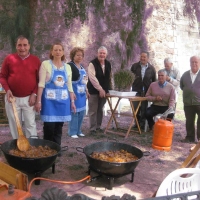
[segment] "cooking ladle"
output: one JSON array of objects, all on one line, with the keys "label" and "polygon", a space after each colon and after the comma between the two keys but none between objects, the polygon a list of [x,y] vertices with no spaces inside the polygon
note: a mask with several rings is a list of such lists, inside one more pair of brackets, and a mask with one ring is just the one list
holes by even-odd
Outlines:
[{"label": "cooking ladle", "polygon": [[27,151],[29,149],[30,145],[30,144],[27,138],[24,136],[21,125],[18,115],[15,103],[15,98],[10,98],[10,102],[11,100],[13,110],[16,123],[17,126],[18,136],[17,142],[17,146],[20,151]]}]

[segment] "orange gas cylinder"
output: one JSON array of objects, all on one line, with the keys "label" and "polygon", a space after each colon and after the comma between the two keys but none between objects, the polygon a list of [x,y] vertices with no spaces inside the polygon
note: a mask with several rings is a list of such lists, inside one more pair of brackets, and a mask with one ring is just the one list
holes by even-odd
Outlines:
[{"label": "orange gas cylinder", "polygon": [[1,184],[0,189],[0,199],[3,200],[23,200],[28,199],[26,198],[33,196],[30,193],[22,190],[16,189],[12,188],[14,189],[10,189],[5,185],[2,186]]},{"label": "orange gas cylinder", "polygon": [[167,151],[170,151],[172,143],[174,129],[174,125],[171,121],[162,119],[158,119],[154,126],[153,137],[152,147],[155,149]]}]

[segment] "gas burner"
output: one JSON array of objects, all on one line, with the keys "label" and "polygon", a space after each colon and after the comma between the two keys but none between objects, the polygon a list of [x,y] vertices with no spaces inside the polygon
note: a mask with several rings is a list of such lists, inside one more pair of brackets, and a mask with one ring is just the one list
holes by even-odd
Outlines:
[{"label": "gas burner", "polygon": [[[115,177],[116,178],[119,178],[123,176],[128,175],[128,174],[121,175],[115,176],[111,176],[100,172],[94,169],[90,166],[88,168],[88,175],[91,175],[91,171],[92,171],[98,174],[97,176],[91,177],[91,181],[94,181],[102,177],[103,178],[107,180],[107,185],[106,189],[112,190],[114,182]],[[134,180],[134,170],[132,173],[128,173],[131,174],[131,178],[130,182],[133,182]]]},{"label": "gas burner", "polygon": [[[41,177],[41,176],[44,171],[38,171],[34,173],[34,178],[38,178]],[[52,168],[52,173],[55,174],[55,163],[53,163]],[[35,185],[40,185],[40,180],[39,179],[34,181]]]}]

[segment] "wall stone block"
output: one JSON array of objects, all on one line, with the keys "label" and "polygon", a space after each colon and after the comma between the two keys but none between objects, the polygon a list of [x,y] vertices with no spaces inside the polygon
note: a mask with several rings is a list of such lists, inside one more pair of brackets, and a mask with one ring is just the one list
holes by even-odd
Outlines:
[{"label": "wall stone block", "polygon": [[[105,6],[103,15],[98,14],[92,6],[89,6],[87,13],[87,20],[82,23],[79,18],[74,19],[72,24],[67,28],[65,24],[64,14],[67,9],[65,0],[50,1],[48,0],[37,0],[37,7],[34,18],[33,25],[34,41],[32,45],[32,49],[33,53],[39,56],[41,60],[48,59],[49,50],[52,42],[56,40],[61,40],[65,48],[65,52],[68,62],[69,60],[69,51],[75,46],[82,46],[85,50],[84,64],[86,67],[92,58],[96,57],[97,49],[100,45],[105,45],[108,49],[108,58],[112,63],[114,70],[119,69],[122,60],[127,60],[127,46],[125,39],[133,27],[131,17],[131,10],[126,4],[124,0],[118,0],[114,1],[108,0],[104,0],[104,6]],[[185,70],[189,67],[188,63],[190,56],[199,54],[200,48],[200,37],[197,23],[193,28],[189,27],[188,19],[183,16],[182,12],[183,4],[183,0],[155,0],[147,1],[147,9],[153,7],[152,15],[147,19],[144,30],[146,38],[148,42],[147,46],[150,53],[150,62],[157,68],[155,69],[163,68],[163,61],[165,57],[172,57],[177,63],[177,67]],[[10,53],[11,51],[10,45],[3,41],[0,41],[0,62],[2,62],[6,55]],[[127,69],[134,62],[139,60],[139,49],[138,44],[135,44],[135,48],[138,52],[133,52],[132,56],[129,61],[127,61]],[[124,31],[124,38],[121,37],[121,31]]]}]

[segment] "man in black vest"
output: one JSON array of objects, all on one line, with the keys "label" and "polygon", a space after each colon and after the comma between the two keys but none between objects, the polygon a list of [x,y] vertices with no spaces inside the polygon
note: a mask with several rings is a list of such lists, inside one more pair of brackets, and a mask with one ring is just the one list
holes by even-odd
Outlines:
[{"label": "man in black vest", "polygon": [[106,94],[111,88],[111,66],[110,61],[106,60],[107,54],[107,49],[103,46],[101,46],[98,50],[97,58],[96,58],[89,63],[88,70],[88,75],[89,79],[87,85],[88,91],[90,95],[90,97],[88,101],[88,105],[89,109],[88,111],[90,126],[90,133],[96,133],[96,131],[102,131],[101,128],[102,121],[103,117],[103,109],[104,105],[106,102]]},{"label": "man in black vest", "polygon": [[197,122],[197,139],[200,140],[200,88],[199,90],[200,84],[200,57],[196,56],[194,56],[190,58],[190,65],[191,69],[185,72],[182,76],[180,82],[180,87],[183,91],[183,97],[184,109],[186,120],[186,130],[187,134],[185,139],[181,141],[184,142],[195,142],[195,121],[196,113],[198,117]]},{"label": "man in black vest", "polygon": [[[137,92],[136,96],[145,96],[146,93],[151,83],[156,81],[156,72],[154,67],[148,62],[149,58],[149,53],[144,51],[140,53],[140,61],[132,65],[131,70],[135,75],[135,79],[132,85],[132,91],[136,91]],[[142,129],[144,129],[145,125],[145,113],[147,108],[148,102],[146,101],[142,101],[140,109],[137,114],[137,118],[139,122],[141,130]],[[134,107],[136,108],[138,104],[138,102],[134,102]],[[133,128],[137,128],[136,124]]]}]

